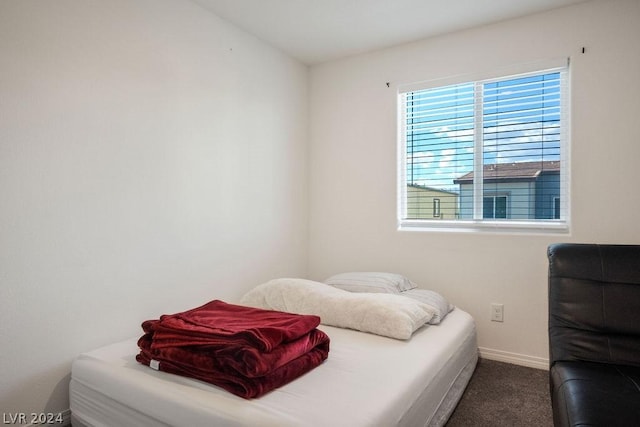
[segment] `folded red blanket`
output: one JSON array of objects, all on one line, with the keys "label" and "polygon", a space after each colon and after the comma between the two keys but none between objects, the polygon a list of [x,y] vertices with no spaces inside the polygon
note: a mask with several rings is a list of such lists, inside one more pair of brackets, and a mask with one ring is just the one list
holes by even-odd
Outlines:
[{"label": "folded red blanket", "polygon": [[165,349],[161,355],[153,355],[148,351],[144,349],[135,357],[137,361],[161,371],[188,377],[211,383],[245,399],[256,398],[261,396],[292,381],[320,365],[328,357],[328,337],[325,345],[319,346],[260,377],[247,377],[223,368],[217,369],[215,358],[208,356],[206,351],[201,352],[182,348]]},{"label": "folded red blanket", "polygon": [[254,398],[289,382],[316,367],[329,356],[329,337],[320,330],[315,329],[320,319],[316,316],[301,315],[253,308],[229,304],[216,300],[194,309],[172,315],[164,315],[158,320],[148,320],[143,323],[144,334],[137,343],[141,350],[137,360],[158,370],[194,378],[215,384],[241,397]]},{"label": "folded red blanket", "polygon": [[218,300],[214,300],[202,306],[181,313],[160,316],[160,320],[150,320],[143,323],[143,331],[154,333],[153,348],[198,345],[226,345],[234,344],[252,346],[263,352],[269,352],[282,343],[293,341],[307,334],[318,326],[320,322],[320,317],[312,315],[301,315],[230,304]]},{"label": "folded red blanket", "polygon": [[147,351],[152,358],[159,360],[182,360],[182,355],[187,353],[175,351],[186,348],[193,359],[192,364],[202,369],[218,370],[241,375],[252,378],[266,375],[276,369],[316,348],[322,349],[328,353],[329,349],[329,338],[324,332],[314,329],[309,333],[293,341],[280,345],[270,352],[262,352],[252,347],[245,345],[231,344],[227,346],[219,344],[214,346],[210,345],[162,347],[158,348],[154,346],[153,334],[149,333],[142,336],[138,342],[139,347]]}]

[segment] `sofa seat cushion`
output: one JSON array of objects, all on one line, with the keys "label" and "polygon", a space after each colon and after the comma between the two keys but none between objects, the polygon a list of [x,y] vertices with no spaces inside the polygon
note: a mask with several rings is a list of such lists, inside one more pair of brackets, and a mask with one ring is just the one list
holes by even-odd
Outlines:
[{"label": "sofa seat cushion", "polygon": [[627,366],[601,363],[574,361],[558,361],[552,367],[550,371],[552,402],[554,409],[554,426],[605,426],[609,427],[620,426],[640,426],[640,368]]}]

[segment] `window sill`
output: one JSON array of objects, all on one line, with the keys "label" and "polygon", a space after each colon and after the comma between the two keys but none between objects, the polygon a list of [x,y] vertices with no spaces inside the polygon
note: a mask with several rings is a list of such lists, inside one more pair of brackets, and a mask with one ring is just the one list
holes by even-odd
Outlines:
[{"label": "window sill", "polygon": [[538,221],[534,222],[528,221],[487,221],[459,220],[455,221],[439,220],[400,220],[397,231],[430,232],[494,233],[505,234],[549,234],[553,235],[564,234],[569,234],[570,231],[568,222],[562,221]]}]

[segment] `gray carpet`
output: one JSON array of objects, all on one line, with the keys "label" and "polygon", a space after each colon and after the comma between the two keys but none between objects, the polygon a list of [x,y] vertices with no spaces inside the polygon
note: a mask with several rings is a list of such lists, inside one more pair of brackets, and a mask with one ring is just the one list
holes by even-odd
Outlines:
[{"label": "gray carpet", "polygon": [[505,426],[512,427],[516,426],[521,427],[531,426],[540,427],[553,427],[549,390],[548,371],[531,368],[484,359],[480,359],[468,386],[454,412],[445,427],[489,426],[494,427]]}]

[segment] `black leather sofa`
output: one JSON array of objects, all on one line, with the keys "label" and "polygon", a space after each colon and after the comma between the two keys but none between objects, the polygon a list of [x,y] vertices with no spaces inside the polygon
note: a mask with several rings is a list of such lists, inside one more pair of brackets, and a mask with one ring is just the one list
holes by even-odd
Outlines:
[{"label": "black leather sofa", "polygon": [[640,245],[555,244],[548,247],[549,273],[549,316],[550,384],[554,426],[640,426]]}]

